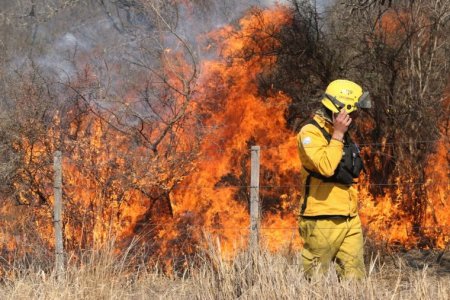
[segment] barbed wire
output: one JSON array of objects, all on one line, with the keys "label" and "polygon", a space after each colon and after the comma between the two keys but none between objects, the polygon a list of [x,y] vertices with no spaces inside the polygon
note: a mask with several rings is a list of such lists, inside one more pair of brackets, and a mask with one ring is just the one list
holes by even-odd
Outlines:
[{"label": "barbed wire", "polygon": [[[83,173],[88,170],[103,171],[98,169],[103,167],[116,168],[119,166],[126,168],[131,171],[133,167],[130,163],[123,163],[118,161],[118,159],[123,159],[123,157],[117,157],[105,158],[105,161],[98,162],[93,160],[98,159],[95,157],[85,157],[75,158],[65,155],[67,156],[63,156],[63,163],[70,164],[74,164],[81,169],[79,173]],[[217,183],[210,185],[200,185],[196,184],[192,185],[176,185],[172,187],[166,187],[166,189],[175,190],[187,190],[210,189],[216,190],[233,188],[238,189],[249,189],[256,188],[265,190],[270,189],[301,189],[307,185],[300,183],[297,185],[263,185],[257,186],[229,184],[222,182],[220,177]],[[412,186],[416,186],[425,185],[429,187],[432,186],[449,186],[449,182],[448,181],[436,182],[425,181],[419,182],[413,182],[381,183],[383,182],[369,183],[364,181],[355,183],[360,185],[372,187],[389,187]],[[407,142],[372,143],[360,144],[361,145],[374,145],[378,146],[400,144],[423,143],[432,144],[430,143],[442,142],[442,138],[438,140],[419,140]],[[272,145],[260,146],[260,149],[268,149],[275,148],[280,149],[287,146],[283,144],[279,145]],[[217,155],[211,156],[201,154],[193,155],[193,159],[204,159],[209,157],[212,158],[217,159]],[[142,173],[138,175],[145,179],[147,174],[149,178],[153,177],[152,173]],[[51,152],[47,150],[34,150],[35,154],[37,152],[51,154]],[[309,187],[319,186],[323,184],[310,184]],[[143,164],[146,163],[145,159],[138,160]],[[388,155],[387,153],[381,152],[377,152],[381,154]],[[260,168],[265,169],[264,163]],[[52,161],[48,161],[48,164],[52,164]],[[288,147],[294,149],[296,146]],[[316,146],[320,148],[324,146]],[[253,151],[250,147],[249,151]],[[343,145],[337,145],[340,147]]]},{"label": "barbed wire", "polygon": [[[185,229],[204,229],[216,231],[226,230],[243,231],[250,231],[251,229],[250,225],[247,227],[222,227],[218,228],[210,226],[194,225],[186,224]],[[409,231],[413,231],[421,229],[450,229],[450,225],[423,226],[409,225],[409,227],[403,228],[396,228],[399,229],[405,229]],[[270,231],[268,230],[281,231],[286,230],[290,231],[294,230],[296,231],[300,228],[298,227],[269,227],[259,228],[259,230],[265,230]],[[368,230],[372,229],[375,230],[386,230],[393,228],[390,226],[378,226],[374,225],[373,227],[365,225],[361,225],[362,228]],[[336,230],[342,230],[342,228],[330,227],[318,227],[319,229]],[[360,227],[354,227],[344,228],[346,229],[357,229]],[[347,218],[343,217],[344,221]],[[448,234],[450,237],[450,230]],[[165,223],[168,224],[174,224],[172,223]],[[163,225],[162,223],[157,225]],[[408,224],[404,225],[408,227]]]},{"label": "barbed wire", "polygon": [[[393,141],[391,142],[361,142],[356,144],[361,147],[372,146],[376,146],[381,147],[398,145],[417,144],[432,144],[441,142],[444,143],[450,143],[450,139],[446,138],[431,140],[418,140],[403,142],[398,141],[398,142]],[[213,150],[217,153],[225,153],[227,149],[238,150],[244,150],[253,151],[252,146],[248,147],[228,147],[216,143],[210,145],[209,150]],[[253,145],[258,146],[261,150],[276,149],[296,149],[299,147],[295,142],[291,145],[282,144],[264,145]],[[302,148],[314,148],[337,147],[342,147],[341,143],[334,145],[303,145]],[[35,149],[31,152],[38,154],[42,153],[51,155],[52,151],[44,150],[37,150]],[[195,151],[174,151],[173,155],[174,154],[192,154],[194,155]],[[205,152],[203,154],[201,150],[200,153],[195,155],[198,156],[204,156]],[[152,153],[151,149],[148,149],[149,154]]]},{"label": "barbed wire", "polygon": [[[450,141],[446,139],[438,139],[436,140],[419,140],[404,142],[381,142],[383,143],[377,142],[364,142],[356,143],[357,145],[361,147],[374,146],[391,146],[395,145],[416,144],[431,144],[440,142],[449,143]],[[264,150],[275,148],[281,149],[286,148],[296,148],[297,145],[288,146],[284,144],[281,145],[270,145],[260,146],[261,151],[262,150],[266,149]],[[304,145],[301,147],[306,148],[314,148],[337,147],[342,147],[342,144],[338,144],[334,146],[332,145]],[[247,149],[251,151],[251,148]]]},{"label": "barbed wire", "polygon": [[[245,188],[252,189],[250,188],[267,189],[277,188],[282,189],[287,188],[294,189],[298,189],[307,186],[312,187],[319,186],[323,186],[323,184],[316,184],[304,185],[301,184],[297,185],[272,185],[260,186],[238,185],[209,186],[203,185],[181,186],[177,186],[173,187],[173,190],[179,190],[202,189],[210,189],[233,188],[237,188],[241,189]],[[423,185],[432,186],[447,185],[450,187],[450,182],[436,182],[432,183],[428,182],[416,182],[408,183],[404,183],[374,183],[364,184],[364,186],[378,186],[382,187],[405,186],[414,186]]]},{"label": "barbed wire", "polygon": [[[166,187],[166,189],[175,190],[187,190],[210,189],[214,190],[223,189],[252,189],[256,188],[265,190],[270,189],[302,189],[307,186],[312,187],[323,186],[323,183],[306,185],[300,182],[298,185],[287,184],[275,185],[266,185],[254,186],[242,184],[229,184],[221,181],[220,177],[216,183],[209,185],[200,185],[196,184],[188,185],[176,185],[172,187]],[[424,181],[418,182],[419,181],[410,182],[388,183],[372,183],[364,181],[354,183],[355,186],[376,187],[394,187],[417,186],[450,186],[450,181],[445,179],[439,182]],[[114,161],[108,161],[100,163],[91,164],[81,163],[77,160],[74,160],[77,166],[81,169],[79,173],[89,172],[93,170],[103,172],[99,168],[107,166],[107,167],[116,168],[118,164]],[[147,178],[145,173],[139,174],[141,179]],[[63,161],[67,162],[71,158],[64,157]],[[150,172],[148,178],[155,177]],[[125,173],[122,177],[126,177]]]},{"label": "barbed wire", "polygon": [[[350,230],[354,229],[357,230],[362,229],[363,233],[367,234],[371,234],[371,231],[383,231],[384,237],[387,232],[389,238],[393,235],[398,235],[398,230],[405,229],[407,236],[415,236],[414,231],[421,231],[426,234],[428,230],[436,229],[440,230],[445,229],[450,229],[450,225],[422,226],[417,226],[411,225],[405,228],[397,228],[396,227],[397,231],[390,233],[386,231],[393,229],[392,227],[384,226],[369,226],[364,224],[359,227],[349,227],[344,230]],[[215,231],[233,231],[246,232],[250,235],[252,231],[250,225],[246,227],[223,227],[219,228],[207,226],[196,225],[188,224],[184,225],[186,226],[177,226],[177,231],[181,232],[181,234],[185,234],[189,231],[202,229],[209,232],[205,233],[211,233]],[[272,227],[259,228],[259,234],[265,234],[260,231],[294,231],[297,233],[299,229],[299,226],[295,227],[284,227],[270,228]],[[330,227],[317,227],[317,229],[330,230],[338,230],[342,231],[342,228]],[[442,235],[450,237],[450,231],[446,232],[440,232]],[[164,225],[175,224],[175,223],[161,223],[157,225],[161,226]],[[147,224],[144,228],[147,227],[159,227],[157,226],[152,226]],[[436,233],[436,230],[431,232]],[[201,234],[198,231],[197,234]],[[420,235],[420,232],[416,233]]]},{"label": "barbed wire", "polygon": [[[183,153],[191,154],[193,159],[200,159],[204,161],[214,161],[218,159],[217,155],[205,154],[206,153],[180,152],[176,152],[173,154],[185,154]],[[117,163],[117,159],[123,159],[123,157],[113,157],[108,160],[101,162],[92,162],[91,167],[100,167],[105,165],[109,165]],[[66,155],[62,157],[65,162],[69,161],[77,163],[89,161],[89,158],[79,158],[77,159]],[[260,149],[281,149],[285,148],[294,149],[298,148],[295,146],[283,147],[278,145],[274,146],[269,145],[267,146],[260,146]],[[367,145],[374,145],[381,146],[385,145],[404,144],[410,144],[408,143],[397,142],[399,143],[387,143],[389,144],[376,143],[364,144]],[[442,140],[431,140],[429,141],[418,141],[415,143],[436,143]],[[40,150],[35,150],[32,152],[38,154],[40,153],[51,154],[51,152],[45,150],[39,151]],[[376,154],[391,156],[391,153],[381,152],[377,152]],[[324,146],[305,146],[305,148],[324,148]],[[216,153],[226,153],[222,148],[222,152],[216,150]],[[143,155],[138,155],[144,159],[147,156]],[[341,147],[343,146],[338,144],[336,147]],[[252,149],[248,147],[248,151],[252,151]],[[86,162],[83,166],[88,167]],[[450,142],[449,140],[445,142]],[[273,160],[273,157],[270,158]]]}]

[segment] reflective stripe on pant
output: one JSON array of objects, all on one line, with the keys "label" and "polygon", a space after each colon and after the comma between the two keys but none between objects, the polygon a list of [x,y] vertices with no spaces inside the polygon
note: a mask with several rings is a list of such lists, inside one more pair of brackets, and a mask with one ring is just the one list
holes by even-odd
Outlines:
[{"label": "reflective stripe on pant", "polygon": [[344,218],[340,219],[323,219],[315,220],[301,218],[299,226],[300,234],[304,241],[304,248],[302,252],[302,256],[304,271],[308,276],[312,276],[317,272],[322,273],[327,271],[332,261],[336,261],[336,270],[341,277],[348,278],[363,278],[365,275],[365,270],[363,256],[363,238],[360,219],[358,215],[356,217],[349,219]]}]

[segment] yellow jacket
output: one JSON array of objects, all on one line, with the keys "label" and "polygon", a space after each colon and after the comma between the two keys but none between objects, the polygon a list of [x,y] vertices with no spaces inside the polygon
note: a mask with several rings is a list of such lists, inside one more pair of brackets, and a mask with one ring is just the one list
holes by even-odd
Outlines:
[{"label": "yellow jacket", "polygon": [[[299,154],[302,166],[301,174],[303,190],[303,194],[300,205],[302,206],[304,201],[306,179],[308,175],[308,171],[305,168],[327,177],[331,177],[338,165],[343,155],[343,143],[337,140],[331,139],[329,145],[327,140],[316,126],[312,124],[307,124],[302,128],[297,136]],[[304,216],[322,216],[326,215],[357,216],[357,191],[354,187],[332,182],[323,182],[321,179],[311,176],[310,181],[309,194],[306,205],[306,209],[303,213]],[[313,119],[332,136],[333,131],[333,125],[321,116],[316,114]]]}]

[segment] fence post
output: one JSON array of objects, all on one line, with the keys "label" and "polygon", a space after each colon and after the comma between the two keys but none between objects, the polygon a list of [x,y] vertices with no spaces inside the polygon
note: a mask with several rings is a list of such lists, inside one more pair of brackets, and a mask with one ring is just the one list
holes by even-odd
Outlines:
[{"label": "fence post", "polygon": [[54,156],[54,210],[53,219],[55,234],[55,270],[59,280],[64,272],[64,250],[63,246],[62,223],[62,160],[62,156],[61,151],[55,151]]},{"label": "fence post", "polygon": [[260,146],[251,146],[251,173],[250,196],[250,247],[252,251],[257,250],[259,243],[260,217],[259,196],[259,187],[260,165]]}]

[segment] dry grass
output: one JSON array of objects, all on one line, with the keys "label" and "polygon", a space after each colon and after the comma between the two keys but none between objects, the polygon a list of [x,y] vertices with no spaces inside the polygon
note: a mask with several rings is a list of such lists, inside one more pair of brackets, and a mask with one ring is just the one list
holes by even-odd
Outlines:
[{"label": "dry grass", "polygon": [[398,258],[395,264],[380,263],[376,258],[368,266],[368,278],[362,281],[339,281],[333,270],[322,277],[309,282],[303,276],[298,255],[272,254],[268,252],[254,253],[241,253],[231,262],[224,261],[214,247],[198,255],[197,259],[180,276],[170,276],[162,274],[157,266],[150,267],[136,264],[137,257],[133,257],[127,252],[119,256],[113,255],[112,246],[101,251],[86,253],[85,257],[76,263],[72,261],[63,278],[58,280],[54,274],[46,273],[35,265],[24,268],[14,267],[0,285],[0,299],[420,299],[449,299],[450,289],[450,278],[448,274],[439,276],[434,270],[425,268],[418,270],[407,267],[403,261]]}]

